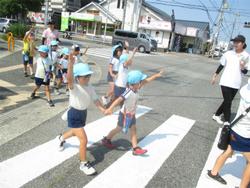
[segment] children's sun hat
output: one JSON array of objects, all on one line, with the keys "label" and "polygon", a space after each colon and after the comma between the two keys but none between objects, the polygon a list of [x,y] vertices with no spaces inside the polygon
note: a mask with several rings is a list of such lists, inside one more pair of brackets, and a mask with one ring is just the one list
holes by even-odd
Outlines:
[{"label": "children's sun hat", "polygon": [[128,74],[127,80],[128,84],[137,84],[141,82],[143,80],[147,78],[147,75],[142,73],[141,71],[137,70],[132,70],[134,71],[130,71]]},{"label": "children's sun hat", "polygon": [[112,56],[114,56],[114,53],[117,48],[121,48],[122,50],[122,48],[121,44],[119,44],[112,47]]},{"label": "children's sun hat", "polygon": [[247,84],[241,88],[240,93],[241,97],[248,103],[250,103],[250,79],[248,79],[248,84]]},{"label": "children's sun hat", "polygon": [[67,48],[63,48],[61,52],[61,55],[69,55],[70,53],[69,49]]},{"label": "children's sun hat", "polygon": [[52,40],[50,44],[52,46],[57,46],[58,45],[58,41],[54,40]]},{"label": "children's sun hat", "polygon": [[38,51],[39,52],[48,53],[49,51],[49,49],[47,45],[40,45]]},{"label": "children's sun hat", "polygon": [[74,77],[80,76],[84,76],[93,74],[93,71],[91,71],[89,66],[87,65],[89,64],[81,63],[76,63],[78,64],[74,64],[73,71]]},{"label": "children's sun hat", "polygon": [[119,61],[120,59],[120,63],[122,63],[122,64],[126,62],[127,60],[128,62],[128,54],[123,54],[121,55]]}]

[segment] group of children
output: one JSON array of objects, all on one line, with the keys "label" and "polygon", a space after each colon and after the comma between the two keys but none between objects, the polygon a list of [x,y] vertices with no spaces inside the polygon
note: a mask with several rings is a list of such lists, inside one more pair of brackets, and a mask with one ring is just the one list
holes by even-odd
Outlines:
[{"label": "group of children", "polygon": [[114,108],[119,105],[122,105],[118,118],[117,126],[106,136],[102,140],[103,145],[110,149],[114,149],[116,147],[111,143],[111,139],[118,133],[122,131],[126,134],[130,128],[132,149],[134,155],[143,155],[148,151],[139,147],[137,142],[136,127],[136,119],[135,117],[137,105],[139,97],[139,90],[146,84],[162,76],[162,71],[149,77],[148,77],[140,71],[136,70],[128,71],[128,67],[132,64],[132,59],[137,50],[135,48],[132,55],[129,59],[128,45],[126,42],[125,49],[121,46],[116,46],[113,48],[112,57],[110,62],[108,80],[109,82],[114,81],[114,87],[110,84],[113,89],[109,91],[108,95],[111,99],[109,103],[103,104],[99,99],[94,89],[89,82],[92,74],[93,74],[88,65],[83,63],[76,63],[77,57],[72,52],[69,56],[68,69],[67,77],[70,96],[69,99],[69,108],[66,112],[69,130],[58,136],[57,139],[60,151],[63,151],[67,139],[73,136],[77,137],[80,143],[79,149],[80,161],[80,170],[84,172],[87,175],[92,175],[96,173],[96,171],[86,157],[86,152],[88,139],[84,127],[86,124],[87,110],[91,102],[92,101],[103,114],[108,115],[112,114]]}]

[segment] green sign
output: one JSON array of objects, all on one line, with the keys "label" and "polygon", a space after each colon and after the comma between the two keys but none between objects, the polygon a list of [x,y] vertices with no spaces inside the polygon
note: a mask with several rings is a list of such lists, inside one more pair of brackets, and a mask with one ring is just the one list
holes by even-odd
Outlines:
[{"label": "green sign", "polygon": [[64,30],[68,29],[69,21],[69,13],[67,12],[62,12],[61,21],[61,31],[66,31]]}]

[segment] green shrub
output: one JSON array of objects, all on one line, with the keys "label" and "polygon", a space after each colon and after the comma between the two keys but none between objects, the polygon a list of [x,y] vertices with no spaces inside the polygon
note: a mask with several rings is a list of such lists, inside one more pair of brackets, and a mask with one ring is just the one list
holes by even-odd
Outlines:
[{"label": "green shrub", "polygon": [[21,39],[25,36],[25,34],[30,28],[30,26],[24,24],[18,23],[17,24],[13,24],[8,28],[8,32],[12,32],[14,37]]},{"label": "green shrub", "polygon": [[0,38],[3,40],[7,41],[7,35],[5,34],[0,34]]}]

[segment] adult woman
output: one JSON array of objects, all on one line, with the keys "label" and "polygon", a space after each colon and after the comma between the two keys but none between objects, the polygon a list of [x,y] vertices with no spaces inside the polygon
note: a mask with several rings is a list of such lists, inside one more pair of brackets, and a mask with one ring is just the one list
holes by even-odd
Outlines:
[{"label": "adult woman", "polygon": [[[223,184],[226,184],[226,182],[219,174],[220,169],[222,168],[226,160],[232,155],[234,151],[237,151],[242,152],[247,161],[247,164],[244,170],[240,186],[240,188],[247,188],[250,182],[250,113],[249,113],[241,119],[232,129],[231,131],[230,144],[227,149],[227,150],[222,153],[217,159],[213,169],[208,171],[208,176],[213,179]],[[249,78],[248,84],[245,86],[240,90],[241,98],[241,99],[237,115],[237,117],[245,111],[250,105],[250,80]]]},{"label": "adult woman", "polygon": [[248,53],[244,50],[247,46],[245,42],[245,37],[241,35],[239,35],[233,39],[232,40],[234,44],[234,50],[229,51],[225,53],[222,57],[220,61],[220,65],[214,74],[211,83],[215,84],[218,75],[223,68],[225,68],[220,80],[220,84],[222,92],[223,98],[223,102],[212,117],[217,123],[222,124],[223,124],[223,122],[220,117],[223,112],[225,120],[224,125],[228,125],[230,121],[231,115],[231,105],[234,98],[237,93],[238,90],[241,86],[242,78],[242,74],[246,74],[247,72],[248,63],[250,59]]}]

